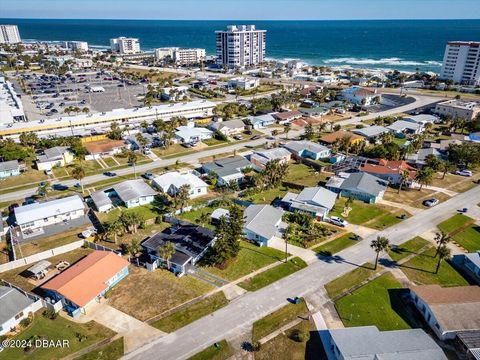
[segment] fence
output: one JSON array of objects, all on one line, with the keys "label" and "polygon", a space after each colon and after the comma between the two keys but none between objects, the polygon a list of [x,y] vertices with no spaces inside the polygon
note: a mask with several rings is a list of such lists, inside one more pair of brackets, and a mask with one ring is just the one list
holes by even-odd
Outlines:
[{"label": "fence", "polygon": [[65,245],[52,249],[41,252],[36,254],[19,259],[10,262],[5,264],[0,264],[0,273],[6,271],[10,270],[27,265],[46,259],[53,256],[58,255],[80,248],[84,244],[84,240],[79,240],[66,245]]},{"label": "fence", "polygon": [[35,302],[30,305],[30,307],[28,311],[34,313],[38,310],[44,306],[43,299],[38,296],[36,296],[27,292],[20,288],[4,280],[2,280],[2,285],[10,287],[15,289],[22,293],[24,296],[34,301]]},{"label": "fence", "polygon": [[121,251],[112,249],[108,247],[98,244],[89,241],[85,241],[85,242],[88,246],[90,248],[94,250],[108,251],[116,253],[121,255]]}]

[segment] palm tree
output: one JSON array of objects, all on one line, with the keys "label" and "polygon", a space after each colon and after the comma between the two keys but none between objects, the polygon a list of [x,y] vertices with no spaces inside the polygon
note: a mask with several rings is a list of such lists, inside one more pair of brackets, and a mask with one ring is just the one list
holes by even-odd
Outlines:
[{"label": "palm tree", "polygon": [[292,225],[288,225],[286,229],[284,231],[282,235],[282,238],[285,242],[285,262],[287,262],[288,256],[288,247],[287,249],[288,243],[288,239],[293,232],[293,228]]},{"label": "palm tree", "polygon": [[443,172],[442,179],[443,180],[448,172],[455,170],[455,164],[449,161],[442,161],[440,164],[440,170]]},{"label": "palm tree", "polygon": [[82,180],[85,176],[85,172],[82,166],[80,165],[78,165],[74,167],[71,172],[72,177],[80,182],[81,187],[82,191],[82,195],[84,193],[84,189]]},{"label": "palm tree", "polygon": [[181,186],[180,187],[177,193],[175,194],[174,199],[174,205],[175,209],[179,208],[182,213],[183,209],[187,203],[190,196],[190,185],[186,184],[185,184]]},{"label": "palm tree", "polygon": [[421,190],[424,185],[427,186],[431,184],[433,180],[434,171],[430,168],[426,167],[421,168],[423,169],[418,170],[415,180],[420,184],[419,191],[421,191]]},{"label": "palm tree", "polygon": [[48,199],[47,192],[49,191],[50,187],[50,183],[47,181],[42,181],[39,185],[37,189],[37,194],[42,197],[44,197]]},{"label": "palm tree", "polygon": [[377,236],[377,239],[373,240],[372,241],[370,245],[372,249],[376,252],[375,266],[374,269],[376,270],[377,268],[378,260],[380,252],[388,250],[390,246],[388,238],[381,236]]},{"label": "palm tree", "polygon": [[402,188],[402,187],[410,178],[410,174],[408,170],[404,170],[400,175],[400,181],[398,193],[399,195]]},{"label": "palm tree", "polygon": [[117,236],[121,233],[123,229],[123,225],[121,221],[118,219],[116,219],[105,223],[105,232],[106,236],[108,236],[113,235],[114,239],[114,243],[117,244]]},{"label": "palm tree", "polygon": [[165,244],[158,249],[158,256],[162,258],[167,264],[167,269],[170,269],[170,260],[173,255],[176,251],[176,249],[174,243],[167,241]]},{"label": "palm tree", "polygon": [[291,129],[291,125],[292,124],[288,123],[286,125],[285,123],[284,129],[284,133],[286,138],[288,139],[288,133],[289,133]]},{"label": "palm tree", "polygon": [[130,244],[127,245],[127,251],[130,256],[134,256],[141,251],[142,246],[141,248],[140,242],[136,239],[133,239]]},{"label": "palm tree", "polygon": [[91,110],[87,107],[83,107],[81,111],[85,114],[88,114],[90,111]]},{"label": "palm tree", "polygon": [[448,234],[442,231],[435,233],[435,237],[434,239],[437,244],[437,250],[436,248],[435,258],[439,253],[440,249],[442,246],[446,246],[451,240],[451,236]]},{"label": "palm tree", "polygon": [[129,164],[133,166],[134,170],[134,175],[135,179],[137,178],[136,169],[136,164],[138,160],[138,157],[136,153],[132,151],[129,151],[127,156],[127,160]]},{"label": "palm tree", "polygon": [[447,246],[443,245],[439,247],[437,251],[438,258],[438,262],[436,267],[435,274],[437,274],[439,270],[442,260],[449,259],[451,255],[451,251],[450,250]]}]

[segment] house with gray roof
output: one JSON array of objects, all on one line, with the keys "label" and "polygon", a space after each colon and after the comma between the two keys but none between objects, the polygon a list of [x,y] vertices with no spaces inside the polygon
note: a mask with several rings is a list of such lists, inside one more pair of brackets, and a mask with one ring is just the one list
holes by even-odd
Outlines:
[{"label": "house with gray roof", "polygon": [[420,124],[415,122],[411,122],[403,120],[397,120],[387,127],[395,136],[399,137],[403,137],[408,134],[418,134],[423,133],[424,129],[423,125]]},{"label": "house with gray roof", "polygon": [[324,220],[325,218],[334,206],[338,194],[323,187],[307,187],[302,190],[300,194],[288,192],[282,200],[282,204],[290,211],[296,211],[308,214],[318,220]]},{"label": "house with gray roof", "polygon": [[265,115],[253,116],[248,118],[254,130],[255,129],[264,128],[270,125],[272,125],[276,123],[276,118],[271,114],[263,114]]},{"label": "house with gray roof", "polygon": [[320,144],[305,140],[301,141],[291,141],[282,146],[292,153],[300,157],[309,158],[314,160],[318,160],[324,158],[328,158],[331,153],[330,149]]},{"label": "house with gray roof", "polygon": [[440,120],[437,116],[428,114],[420,114],[418,115],[410,115],[406,117],[403,118],[403,120],[416,123],[421,125],[424,126],[428,123],[432,123],[432,124],[437,122]]},{"label": "house with gray roof", "polygon": [[374,203],[383,198],[385,192],[388,184],[388,182],[377,177],[363,172],[357,173],[340,173],[330,178],[326,185],[326,188],[345,197],[349,197],[369,203]]},{"label": "house with gray roof", "polygon": [[352,132],[365,138],[371,143],[376,143],[383,133],[388,133],[390,130],[385,127],[381,126],[373,125],[364,128],[358,129],[353,129]]},{"label": "house with gray roof", "polygon": [[8,333],[19,325],[22,320],[28,318],[29,314],[33,314],[37,310],[42,307],[42,300],[12,287],[6,286],[0,286],[0,336]]},{"label": "house with gray roof", "polygon": [[338,329],[322,330],[319,332],[328,360],[418,360],[448,360],[441,348],[436,343],[426,332],[421,329],[393,330],[394,331],[379,331],[377,327],[373,326],[363,326]]},{"label": "house with gray roof", "polygon": [[281,237],[283,232],[287,226],[282,220],[284,212],[282,209],[274,207],[270,205],[258,205],[254,204],[247,207],[244,212],[245,223],[244,224],[244,233],[246,238],[257,243],[260,246],[268,246],[270,241],[275,237]]},{"label": "house with gray roof", "polygon": [[231,136],[233,135],[242,133],[245,129],[245,124],[242,120],[238,119],[233,119],[235,120],[222,121],[213,123],[209,125],[209,129],[213,131],[218,131],[225,135],[226,136]]},{"label": "house with gray roof", "polygon": [[12,160],[10,161],[0,162],[0,179],[20,175],[21,170],[20,167],[18,160]]},{"label": "house with gray roof", "polygon": [[268,149],[255,151],[252,155],[249,156],[249,160],[253,165],[254,169],[258,171],[262,171],[265,167],[268,162],[273,160],[277,160],[281,163],[286,163],[290,161],[291,157],[291,153],[287,149],[283,148],[271,148],[273,149]]},{"label": "house with gray roof", "polygon": [[452,258],[452,262],[458,267],[468,274],[472,279],[476,281],[476,283],[480,285],[480,251],[476,252],[463,254],[454,255]]},{"label": "house with gray roof", "polygon": [[207,195],[208,184],[190,172],[182,173],[175,171],[173,172],[168,172],[161,175],[155,177],[152,181],[152,186],[171,196],[175,196],[179,191],[181,187],[185,185],[189,187],[189,198],[195,198],[201,196]]},{"label": "house with gray roof", "polygon": [[425,165],[427,157],[431,155],[435,156],[437,158],[441,159],[444,157],[442,153],[438,150],[435,148],[428,147],[430,148],[423,148],[417,151],[416,153],[407,155],[406,157],[406,161],[411,164],[419,168],[423,167]]},{"label": "house with gray roof", "polygon": [[73,162],[74,160],[74,155],[72,151],[68,147],[64,146],[57,146],[47,149],[45,149],[42,154],[37,155],[36,161],[36,165],[37,169],[41,171],[50,170],[56,167],[62,167]]},{"label": "house with gray roof", "polygon": [[217,178],[217,183],[219,186],[223,186],[227,185],[230,181],[235,181],[239,183],[244,180],[244,175],[242,170],[249,168],[253,168],[252,163],[245,158],[241,156],[235,156],[216,160],[208,163],[202,164],[202,169],[204,173],[211,174],[216,174]]}]

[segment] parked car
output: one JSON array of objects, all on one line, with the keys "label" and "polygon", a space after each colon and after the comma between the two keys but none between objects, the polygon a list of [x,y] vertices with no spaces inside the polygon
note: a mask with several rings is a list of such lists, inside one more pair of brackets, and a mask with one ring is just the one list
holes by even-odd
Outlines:
[{"label": "parked car", "polygon": [[148,180],[152,180],[154,177],[154,175],[152,173],[148,172],[147,172],[143,174],[143,177]]},{"label": "parked car", "polygon": [[261,136],[260,135],[256,135],[252,137],[251,140],[256,140],[261,138]]},{"label": "parked car", "polygon": [[53,173],[52,169],[46,169],[45,172],[46,175],[53,175]]},{"label": "parked car", "polygon": [[423,202],[423,205],[428,207],[432,207],[436,205],[440,202],[437,198],[430,198],[432,199],[428,199]]},{"label": "parked car", "polygon": [[86,239],[92,236],[96,233],[95,229],[88,229],[86,230],[85,230],[80,234],[82,238],[85,238]]},{"label": "parked car", "polygon": [[244,138],[239,134],[236,135],[232,137],[236,140],[241,140]]},{"label": "parked car", "polygon": [[472,177],[473,176],[472,171],[464,169],[465,170],[458,170],[454,173],[457,175],[468,177]]},{"label": "parked car", "polygon": [[344,227],[349,224],[348,223],[348,222],[343,219],[339,217],[332,216],[330,219],[330,223],[332,223],[332,224],[340,227]]},{"label": "parked car", "polygon": [[55,184],[52,186],[53,190],[62,191],[68,190],[68,186],[61,184]]},{"label": "parked car", "polygon": [[104,172],[103,174],[106,176],[111,177],[115,177],[117,174],[114,172]]}]

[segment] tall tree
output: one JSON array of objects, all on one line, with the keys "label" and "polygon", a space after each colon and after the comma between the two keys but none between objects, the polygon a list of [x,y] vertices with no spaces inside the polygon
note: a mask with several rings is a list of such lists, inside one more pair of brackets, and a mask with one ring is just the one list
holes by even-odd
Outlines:
[{"label": "tall tree", "polygon": [[455,170],[455,164],[447,160],[448,161],[442,161],[440,165],[439,170],[442,171],[442,180],[446,178],[445,177],[447,173],[452,171]]},{"label": "tall tree", "polygon": [[114,219],[114,220],[106,222],[104,225],[105,231],[106,236],[113,236],[114,240],[114,243],[117,244],[118,236],[123,230],[123,226],[122,222],[118,219]]},{"label": "tall tree", "polygon": [[82,166],[78,165],[74,167],[71,172],[72,177],[80,182],[81,187],[82,191],[82,195],[84,192],[83,181],[82,181],[85,176],[85,172]]},{"label": "tall tree", "polygon": [[190,197],[190,191],[191,189],[189,184],[185,184],[181,186],[180,187],[177,192],[174,196],[174,205],[175,209],[180,209],[181,213],[186,206]]},{"label": "tall tree", "polygon": [[373,250],[375,251],[376,255],[375,261],[375,265],[374,269],[376,270],[377,269],[379,254],[384,251],[386,251],[389,249],[390,245],[388,238],[381,236],[377,236],[377,238],[373,240],[372,241],[370,245]]},{"label": "tall tree", "polygon": [[437,275],[442,261],[444,260],[448,260],[449,259],[451,255],[451,251],[450,250],[447,246],[443,245],[441,245],[437,252],[438,260],[435,272]]},{"label": "tall tree", "polygon": [[112,122],[110,129],[110,133],[109,131],[108,136],[110,139],[117,140],[121,140],[122,138],[123,130],[119,127],[118,123],[114,121],[115,122]]},{"label": "tall tree", "polygon": [[134,175],[135,179],[137,178],[136,169],[136,165],[138,160],[138,156],[135,152],[130,150],[129,152],[128,150],[127,160],[130,165],[133,166],[134,170]]},{"label": "tall tree", "polygon": [[435,238],[434,239],[437,244],[437,247],[435,257],[439,254],[440,249],[442,246],[446,246],[451,240],[451,236],[448,234],[442,231],[440,231],[435,234]]},{"label": "tall tree", "polygon": [[433,180],[434,171],[431,168],[427,167],[423,167],[422,169],[418,170],[416,176],[415,180],[420,184],[419,190],[420,192],[423,186],[427,186],[431,184]]},{"label": "tall tree", "polygon": [[409,181],[410,177],[410,174],[408,170],[403,170],[400,174],[400,180],[398,192],[400,195],[400,192],[404,184],[405,184]]},{"label": "tall tree", "polygon": [[158,252],[158,256],[164,260],[166,262],[168,271],[170,268],[170,260],[173,255],[176,251],[175,244],[169,241],[167,241],[163,246],[159,247]]}]

